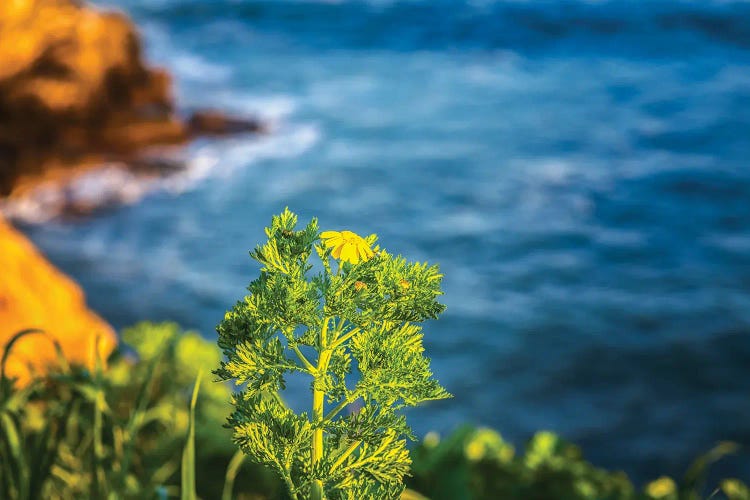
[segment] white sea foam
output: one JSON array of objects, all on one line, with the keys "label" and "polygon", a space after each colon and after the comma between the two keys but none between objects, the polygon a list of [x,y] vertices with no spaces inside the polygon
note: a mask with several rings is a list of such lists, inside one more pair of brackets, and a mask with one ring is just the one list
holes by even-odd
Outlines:
[{"label": "white sea foam", "polygon": [[25,196],[0,202],[0,213],[11,219],[31,223],[43,223],[64,214],[86,213],[100,208],[131,204],[139,201],[152,192],[164,191],[177,195],[198,187],[202,182],[211,177],[228,178],[239,170],[261,161],[298,156],[317,143],[320,137],[320,130],[312,124],[299,125],[288,125],[278,128],[273,134],[235,137],[223,139],[203,139],[178,155],[172,154],[169,161],[184,163],[184,168],[178,168],[175,172],[162,177],[154,174],[139,174],[123,163],[113,162],[77,176],[65,185],[54,183],[42,184]]},{"label": "white sea foam", "polygon": [[109,163],[99,168],[79,175],[63,186],[51,182],[40,185],[24,197],[3,202],[0,206],[0,212],[11,219],[34,223],[45,222],[65,212],[86,212],[93,209],[116,205],[128,204],[139,200],[152,189],[154,179],[144,178],[134,173],[121,163]]},{"label": "white sea foam", "polygon": [[214,63],[192,54],[188,53],[179,53],[173,57],[170,64],[178,78],[197,82],[218,83],[228,80],[232,76],[232,71],[230,67]]},{"label": "white sea foam", "polygon": [[187,169],[179,174],[165,178],[160,182],[163,187],[171,192],[180,193],[194,187],[201,181],[209,177],[228,178],[239,169],[244,168],[261,161],[294,157],[303,153],[320,140],[320,130],[313,124],[283,126],[268,136],[233,138],[218,140],[202,141],[191,148]]},{"label": "white sea foam", "polygon": [[231,78],[233,72],[232,67],[214,62],[187,50],[174,43],[168,30],[160,23],[152,21],[145,21],[140,27],[146,43],[144,45],[149,59],[161,66],[166,66],[175,76],[175,85],[179,89],[186,84],[215,84],[224,83]]},{"label": "white sea foam", "polygon": [[255,116],[273,127],[278,125],[281,121],[286,119],[297,110],[297,101],[290,96],[283,94],[257,94],[246,92],[240,92],[226,90],[211,93],[212,107],[230,111],[235,114]]}]

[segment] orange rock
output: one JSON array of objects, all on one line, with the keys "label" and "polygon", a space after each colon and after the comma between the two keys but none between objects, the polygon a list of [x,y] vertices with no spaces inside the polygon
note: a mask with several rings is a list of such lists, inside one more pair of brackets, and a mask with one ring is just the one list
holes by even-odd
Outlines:
[{"label": "orange rock", "polygon": [[[11,337],[19,331],[29,328],[40,328],[58,341],[68,362],[93,368],[95,364],[95,347],[98,338],[100,359],[106,359],[116,345],[117,339],[112,327],[86,306],[83,292],[76,283],[53,266],[33,245],[29,240],[0,218],[0,353]],[[18,378],[20,383],[25,385],[33,374],[41,373],[56,361],[56,353],[52,343],[46,335],[29,335],[18,341],[14,346],[7,365],[7,374]]]},{"label": "orange rock", "polygon": [[3,97],[10,101],[20,101],[19,107],[39,106],[49,113],[69,113],[72,119],[95,119],[97,113],[130,108],[137,93],[142,100],[145,90],[151,88],[152,92],[146,92],[149,104],[160,104],[171,108],[172,98],[169,85],[164,85],[164,73],[147,67],[142,59],[138,34],[129,19],[122,14],[100,11],[74,0],[3,0],[0,4],[0,57],[4,63],[0,67],[0,80],[6,88]]},{"label": "orange rock", "polygon": [[135,26],[124,14],[104,11],[81,0],[0,0],[0,197],[17,196],[16,187],[41,179],[51,169],[85,170],[93,163],[122,162],[128,164],[139,161],[141,156],[167,146],[183,144],[199,133],[215,135],[264,131],[263,124],[255,120],[230,117],[214,111],[195,113],[188,123],[175,112],[171,77],[165,70],[151,67],[144,61],[140,38]]},{"label": "orange rock", "polygon": [[49,158],[73,159],[94,153],[133,152],[150,145],[180,143],[188,139],[188,128],[174,113],[171,79],[165,71],[149,67],[143,59],[139,35],[131,21],[124,14],[101,11],[77,0],[0,0],[0,193],[7,194],[18,175],[32,173],[33,167],[45,164]]}]

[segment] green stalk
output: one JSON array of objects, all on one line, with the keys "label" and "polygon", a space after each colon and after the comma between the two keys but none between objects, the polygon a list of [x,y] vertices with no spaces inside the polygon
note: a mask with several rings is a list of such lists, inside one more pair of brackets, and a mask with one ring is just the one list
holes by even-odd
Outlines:
[{"label": "green stalk", "polygon": [[183,451],[181,467],[181,500],[197,500],[196,483],[195,437],[195,410],[200,386],[202,371],[199,369],[193,389],[189,410],[188,433],[184,450]]},{"label": "green stalk", "polygon": [[283,476],[286,485],[291,496],[292,500],[298,500],[299,498],[296,492],[296,488],[292,480],[289,472],[287,471]]},{"label": "green stalk", "polygon": [[93,463],[94,467],[91,487],[92,491],[92,498],[103,498],[103,488],[106,480],[103,465],[104,454],[103,439],[103,411],[105,407],[105,396],[103,386],[102,362],[99,348],[101,337],[97,336],[94,344],[95,354],[95,374],[94,378],[96,393],[95,391],[94,409],[93,444],[92,448],[93,454]]},{"label": "green stalk", "polygon": [[329,422],[339,413],[350,404],[357,400],[359,397],[356,392],[350,398],[346,398],[343,400],[335,407],[326,414],[323,421]]},{"label": "green stalk", "polygon": [[310,374],[314,374],[315,368],[307,359],[296,345],[292,347],[293,352],[294,351],[298,358],[303,364]]},{"label": "green stalk", "polygon": [[[314,469],[323,456],[323,430],[322,426],[324,415],[324,392],[318,388],[318,378],[327,371],[328,361],[330,357],[327,352],[327,336],[330,318],[324,317],[320,335],[320,352],[318,364],[316,372],[316,379],[313,386],[312,421],[316,427],[313,432],[312,440],[311,459],[311,464]],[[316,480],[312,482],[311,491],[311,500],[323,500],[323,485],[321,480]]]},{"label": "green stalk", "polygon": [[[323,431],[322,427],[314,428],[312,440],[312,462],[313,468],[323,458]],[[323,417],[323,404],[324,394],[322,390],[314,389],[313,394],[313,422],[321,425]],[[311,496],[312,500],[323,500],[323,485],[321,480],[315,480],[312,485]]]},{"label": "green stalk", "polygon": [[359,446],[363,442],[359,440],[352,442],[349,446],[334,463],[331,468],[332,471],[336,470]]},{"label": "green stalk", "polygon": [[362,330],[358,327],[355,327],[344,335],[336,339],[331,345],[331,349],[334,349],[338,347]]},{"label": "green stalk", "polygon": [[226,470],[224,487],[222,494],[222,500],[232,500],[232,495],[235,479],[240,468],[245,458],[245,454],[239,449],[232,458]]}]

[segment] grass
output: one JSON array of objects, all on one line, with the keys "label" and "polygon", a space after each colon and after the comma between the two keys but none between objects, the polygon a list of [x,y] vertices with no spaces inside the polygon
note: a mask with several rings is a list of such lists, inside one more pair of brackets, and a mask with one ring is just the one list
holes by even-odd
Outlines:
[{"label": "grass", "polygon": [[188,432],[184,450],[182,455],[181,484],[181,500],[197,500],[195,470],[196,470],[195,447],[195,408],[201,380],[201,375],[200,371],[196,378],[189,407],[189,413]]},{"label": "grass", "polygon": [[[90,498],[95,499],[247,499],[285,499],[284,486],[268,471],[249,462],[235,447],[223,423],[230,410],[230,388],[203,380],[201,373],[215,365],[219,355],[214,346],[193,332],[183,332],[173,324],[143,324],[122,332],[127,347],[111,358],[105,371],[102,360],[91,371],[66,364],[58,345],[59,366],[46,377],[20,388],[7,378],[5,366],[14,345],[25,336],[40,335],[55,343],[46,333],[34,329],[17,333],[7,342],[0,364],[0,498],[10,500]],[[502,498],[506,500],[579,500],[636,499],[685,500],[710,499],[750,500],[750,490],[738,479],[725,479],[717,485],[706,485],[709,468],[717,461],[740,450],[734,443],[721,443],[694,462],[680,482],[663,477],[638,490],[624,474],[599,469],[584,460],[579,449],[551,433],[540,433],[519,453],[495,431],[466,426],[441,440],[430,434],[410,453],[414,462],[403,500],[477,500]]]}]

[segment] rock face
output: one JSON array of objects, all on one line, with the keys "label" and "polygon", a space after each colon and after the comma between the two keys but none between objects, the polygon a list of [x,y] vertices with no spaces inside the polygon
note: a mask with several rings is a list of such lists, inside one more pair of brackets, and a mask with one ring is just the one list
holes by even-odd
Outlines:
[{"label": "rock face", "polygon": [[[84,296],[79,286],[49,263],[31,242],[0,218],[0,325],[0,352],[2,352],[6,343],[16,332],[29,328],[40,328],[59,341],[67,361],[93,368],[95,361],[95,346],[99,338],[99,352],[104,360],[117,344],[116,336],[112,328],[97,315],[86,307]],[[7,364],[7,374],[17,377],[22,384],[28,381],[32,373],[41,372],[56,360],[56,354],[52,343],[46,335],[29,335],[18,341],[13,348]]]},{"label": "rock face", "polygon": [[20,174],[41,171],[51,162],[57,166],[78,163],[83,156],[98,153],[127,154],[149,145],[185,142],[189,133],[188,126],[174,114],[170,77],[165,71],[147,67],[143,61],[138,35],[130,21],[122,14],[101,12],[74,0],[0,0],[0,194],[7,194]]},{"label": "rock face", "polygon": [[188,122],[189,129],[192,134],[201,135],[222,135],[249,132],[266,132],[265,124],[257,120],[252,119],[229,117],[220,111],[212,110],[194,111]]}]

